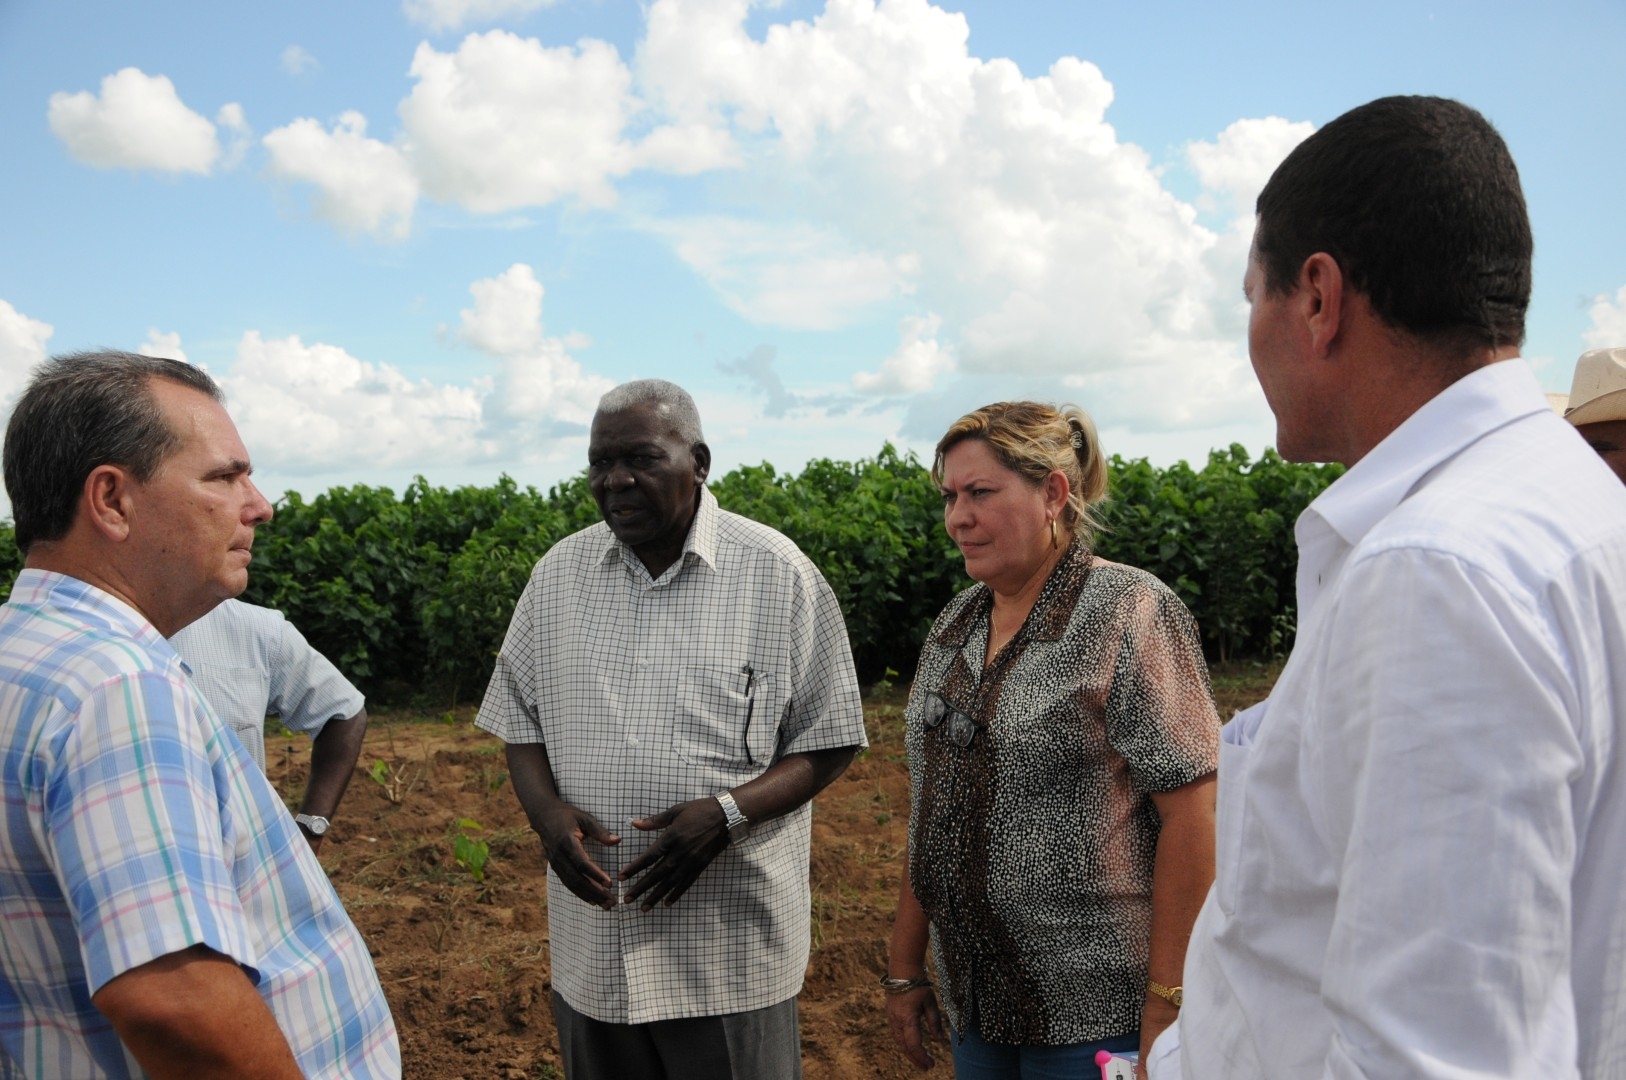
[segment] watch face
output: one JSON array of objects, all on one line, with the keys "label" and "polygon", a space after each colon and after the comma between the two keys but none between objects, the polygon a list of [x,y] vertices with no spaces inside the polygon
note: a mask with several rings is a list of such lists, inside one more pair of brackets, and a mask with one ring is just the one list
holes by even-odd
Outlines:
[{"label": "watch face", "polygon": [[296,817],[296,822],[308,830],[311,834],[319,837],[324,835],[328,830],[330,823],[326,818],[312,815],[300,815]]}]

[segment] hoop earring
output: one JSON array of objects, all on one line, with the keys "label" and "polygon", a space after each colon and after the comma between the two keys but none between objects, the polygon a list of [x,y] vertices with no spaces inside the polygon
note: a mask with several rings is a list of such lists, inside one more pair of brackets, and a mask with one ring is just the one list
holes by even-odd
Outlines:
[{"label": "hoop earring", "polygon": [[1057,524],[1055,517],[1050,517],[1050,528],[1052,540],[1052,549],[1059,548],[1059,540]]}]

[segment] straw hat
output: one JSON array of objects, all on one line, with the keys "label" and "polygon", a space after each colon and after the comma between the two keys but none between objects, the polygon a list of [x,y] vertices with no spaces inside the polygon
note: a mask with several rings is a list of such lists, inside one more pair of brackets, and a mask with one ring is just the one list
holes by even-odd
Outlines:
[{"label": "straw hat", "polygon": [[1564,418],[1574,425],[1626,420],[1626,346],[1590,351],[1582,355],[1577,364]]}]

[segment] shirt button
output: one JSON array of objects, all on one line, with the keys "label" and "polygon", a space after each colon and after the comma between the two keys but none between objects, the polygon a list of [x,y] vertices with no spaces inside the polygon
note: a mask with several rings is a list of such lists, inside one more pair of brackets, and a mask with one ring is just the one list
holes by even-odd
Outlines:
[{"label": "shirt button", "polygon": [[640,745],[640,740],[635,736],[628,736],[626,740],[627,746],[635,748]]},{"label": "shirt button", "polygon": [[641,657],[636,660],[637,667],[647,669],[650,665],[650,661],[646,658]]}]

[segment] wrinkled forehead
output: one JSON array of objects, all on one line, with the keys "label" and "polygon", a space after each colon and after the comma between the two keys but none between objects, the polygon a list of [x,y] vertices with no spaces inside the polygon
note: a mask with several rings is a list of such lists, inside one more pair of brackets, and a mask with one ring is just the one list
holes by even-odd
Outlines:
[{"label": "wrinkled forehead", "polygon": [[596,448],[654,443],[682,445],[669,409],[653,404],[639,404],[612,412],[600,410],[595,413],[590,430],[590,448]]},{"label": "wrinkled forehead", "polygon": [[1013,479],[1026,480],[1000,460],[999,456],[986,439],[972,436],[962,439],[944,451],[938,481],[940,487],[947,488],[988,480],[1007,481]]},{"label": "wrinkled forehead", "polygon": [[176,445],[163,457],[166,463],[181,455],[204,456],[222,463],[236,463],[247,469],[248,452],[233,421],[222,403],[199,390],[160,377],[151,381],[151,394]]},{"label": "wrinkled forehead", "polygon": [[164,378],[154,378],[149,381],[149,392],[171,434],[183,443],[202,438],[226,438],[239,442],[235,424],[221,402],[198,389]]}]

